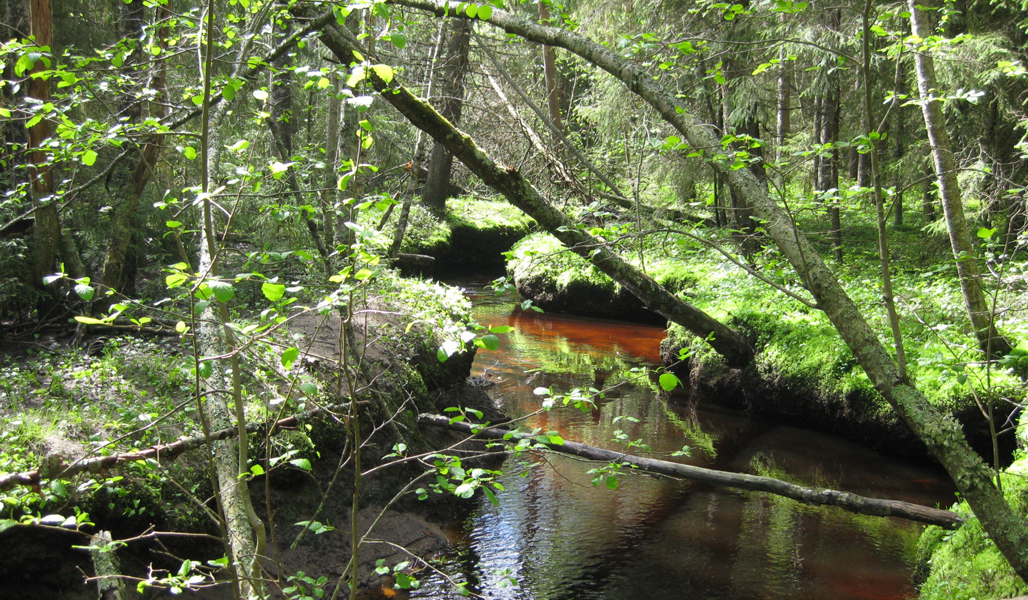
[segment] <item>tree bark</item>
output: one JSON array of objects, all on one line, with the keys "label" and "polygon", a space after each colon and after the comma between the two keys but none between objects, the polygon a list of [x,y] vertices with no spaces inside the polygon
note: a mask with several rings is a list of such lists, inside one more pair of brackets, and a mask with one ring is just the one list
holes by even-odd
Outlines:
[{"label": "tree bark", "polygon": [[[262,597],[259,559],[262,552],[266,534],[263,523],[254,512],[249,492],[246,423],[240,388],[240,367],[233,334],[228,324],[228,311],[225,305],[212,297],[195,322],[194,357],[197,373],[196,393],[205,434],[235,426],[239,431],[239,439],[212,440],[209,465],[223,522],[225,542],[239,597],[245,599]],[[222,123],[230,108],[230,102],[223,102],[212,108],[212,86],[214,62],[215,0],[208,0],[204,57],[204,89],[201,119],[201,225],[198,269],[204,279],[218,278],[218,235],[228,225],[216,223],[210,195],[215,192],[223,146],[221,141]],[[239,76],[256,34],[249,32],[237,46],[237,61],[233,76]],[[200,362],[204,359],[211,367],[209,377],[200,377]]]},{"label": "tree bark", "polygon": [[[616,463],[634,467],[641,471],[723,487],[768,493],[792,499],[805,504],[817,506],[834,506],[853,513],[884,517],[896,517],[939,526],[948,529],[957,529],[964,521],[955,512],[901,501],[869,498],[848,492],[818,488],[809,488],[773,478],[704,468],[680,463],[629,455],[567,440],[560,444],[533,439],[533,445],[542,445],[551,451],[580,457],[593,461]],[[505,441],[514,444],[525,438],[532,439],[531,435],[504,428],[464,422],[452,422],[451,417],[423,413],[418,416],[418,423],[454,430],[480,438]]]},{"label": "tree bark", "polygon": [[[555,51],[552,46],[543,44],[541,48],[544,68],[544,80],[548,113],[550,121],[558,132],[564,133],[564,126],[561,114],[561,99],[557,76],[555,60]],[[538,4],[540,22],[545,24],[549,22],[551,15],[548,6],[541,0]],[[559,148],[559,139],[555,132],[553,136],[553,145]]]},{"label": "tree bark", "polygon": [[[921,105],[927,132],[944,215],[966,309],[980,348],[988,357],[1001,357],[1011,352],[1011,344],[996,331],[989,303],[983,290],[977,257],[969,228],[965,217],[952,146],[939,101],[934,97],[937,86],[933,59],[922,47],[915,54],[916,73]],[[908,0],[911,28],[914,35],[924,39],[929,35],[921,16],[916,0]]]},{"label": "tree bark", "polygon": [[[59,245],[60,227],[56,204],[53,199],[54,188],[49,155],[40,149],[45,141],[51,137],[53,123],[47,118],[43,118],[28,130],[28,146],[30,150],[30,178],[32,183],[34,215],[35,220],[31,242],[31,270],[33,283],[44,295],[43,307],[53,301],[56,296],[53,289],[44,287],[43,278],[55,272]],[[48,53],[52,51],[52,16],[50,0],[30,0],[29,5],[30,30],[38,47],[45,48]],[[28,96],[44,104],[50,101],[50,78],[37,78],[31,77],[28,82]],[[32,74],[48,69],[42,60],[37,60],[32,69]]]},{"label": "tree bark", "polygon": [[[443,116],[455,125],[459,124],[463,105],[465,89],[464,81],[469,65],[468,58],[472,25],[471,21],[454,18],[451,22],[441,80],[441,109]],[[423,193],[423,199],[427,206],[439,212],[445,211],[445,202],[450,196],[450,181],[452,169],[453,155],[441,143],[433,145],[428,166],[428,174]]]},{"label": "tree bark", "polygon": [[[969,446],[960,425],[952,415],[932,405],[909,380],[900,376],[896,364],[859,309],[803,233],[798,230],[786,211],[776,203],[748,169],[731,169],[732,159],[726,161],[713,161],[713,165],[753,208],[756,216],[763,221],[765,229],[815,298],[876,388],[946,469],[959,490],[1003,555],[1022,579],[1028,582],[1028,530],[993,482],[994,473]],[[696,149],[720,148],[720,140],[709,127],[701,122],[649,73],[616,55],[613,51],[575,33],[531,23],[501,10],[494,10],[486,21],[529,40],[565,48],[616,77],[648,103]],[[392,0],[404,5],[441,15],[454,11],[456,4],[448,5],[435,0]],[[455,143],[463,138],[454,135]]]}]

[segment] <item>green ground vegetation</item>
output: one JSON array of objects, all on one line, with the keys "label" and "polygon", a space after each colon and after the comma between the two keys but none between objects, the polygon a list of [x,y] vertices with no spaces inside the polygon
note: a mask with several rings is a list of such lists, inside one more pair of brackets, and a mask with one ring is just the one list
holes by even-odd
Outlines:
[{"label": "green ground vegetation", "polygon": [[[710,246],[715,243],[733,252],[732,233],[714,228],[673,225],[640,238],[626,235],[627,227],[609,224],[593,231],[612,243],[626,257],[673,292],[722,321],[745,332],[758,345],[757,369],[766,380],[787,380],[817,396],[858,405],[859,418],[894,420],[890,407],[880,398],[825,316],[755,278]],[[992,398],[1005,416],[1010,410],[1003,400],[1023,397],[1024,356],[1028,355],[1028,326],[1014,278],[987,281],[990,291],[1001,296],[999,305],[1014,308],[1000,316],[1000,329],[1020,344],[1013,355],[998,363],[984,364],[965,324],[959,287],[943,236],[934,230],[914,225],[889,232],[895,252],[893,266],[909,372],[932,402],[966,415],[978,414],[975,398]],[[612,299],[622,292],[619,285],[547,234],[536,233],[520,241],[510,254],[508,273],[520,288],[533,281],[537,288],[603,294]],[[890,338],[884,309],[874,229],[854,212],[846,232],[846,254],[837,269],[849,294],[868,311],[883,340]],[[766,246],[748,260],[738,256],[739,264],[751,262],[756,271],[782,288],[804,296],[801,286],[773,248]],[[677,325],[670,326],[668,346],[695,362],[715,364],[721,360],[709,347]],[[1024,267],[1022,262],[1005,266],[1014,275]]]},{"label": "green ground vegetation", "polygon": [[[76,344],[61,336],[41,335],[35,344],[11,347],[0,359],[0,474],[26,472],[59,458],[64,465],[86,457],[124,453],[202,433],[194,393],[194,365],[189,336],[115,335],[91,336]],[[374,335],[361,337],[368,344],[363,353],[369,365],[381,368],[381,379],[390,378],[396,397],[388,402],[396,409],[409,397],[423,403],[430,389],[464,380],[473,352],[455,352],[455,358],[440,364],[436,350],[448,341],[462,349],[470,323],[470,304],[457,289],[417,279],[406,279],[384,268],[374,277],[360,303],[376,318],[358,317],[358,332],[370,322]],[[93,517],[138,518],[144,527],[149,522],[186,531],[204,530],[189,496],[210,485],[203,463],[189,452],[171,462],[138,461],[114,473],[78,475],[70,479],[45,481],[41,490],[19,487],[0,492],[0,518],[17,520],[27,515],[87,513]],[[237,317],[236,323],[241,330],[273,321],[283,325],[252,344],[244,365],[242,387],[248,421],[257,423],[341,402],[334,369],[318,367],[319,359],[282,362],[282,348],[291,345],[306,350],[312,337],[325,338],[312,327],[297,330],[281,316],[264,313]],[[251,457],[255,464],[273,465],[279,470],[309,470],[320,455],[320,444],[334,445],[334,438],[346,437],[329,423],[310,418],[297,429],[269,439],[259,435],[251,437]],[[287,314],[296,315],[303,310],[293,306]],[[408,431],[416,431],[410,413]],[[416,440],[406,440],[411,448],[419,447]],[[314,299],[314,289],[303,292]]]},{"label": "green ground vegetation", "polygon": [[[1015,574],[964,501],[957,504],[954,510],[967,517],[967,522],[958,530],[946,531],[932,525],[923,533],[918,546],[918,569],[914,576],[920,586],[920,599],[925,600],[965,600],[991,598],[1010,598],[1028,594],[1028,587]],[[1028,459],[1022,458],[1006,469],[1002,481],[1005,496],[1019,514],[1028,514]]]}]

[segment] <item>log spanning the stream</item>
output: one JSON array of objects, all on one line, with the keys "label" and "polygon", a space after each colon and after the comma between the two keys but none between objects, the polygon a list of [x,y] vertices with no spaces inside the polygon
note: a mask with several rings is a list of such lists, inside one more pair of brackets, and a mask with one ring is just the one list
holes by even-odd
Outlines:
[{"label": "log spanning the stream", "polygon": [[527,437],[552,451],[601,462],[614,462],[635,467],[642,471],[724,487],[769,493],[812,505],[835,506],[854,513],[883,517],[890,516],[939,526],[948,529],[957,529],[965,520],[954,512],[901,501],[869,498],[843,491],[804,487],[774,478],[715,470],[672,462],[624,454],[570,441],[554,444],[536,440],[529,434],[499,427],[489,427],[466,422],[452,422],[449,417],[430,414],[419,414],[418,423],[454,430],[480,438],[515,443]]}]

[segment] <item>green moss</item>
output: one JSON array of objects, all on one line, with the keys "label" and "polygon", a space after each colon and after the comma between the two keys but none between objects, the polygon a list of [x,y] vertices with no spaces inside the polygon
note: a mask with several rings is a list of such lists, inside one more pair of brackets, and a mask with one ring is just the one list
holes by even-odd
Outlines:
[{"label": "green moss", "polygon": [[447,214],[446,219],[452,228],[463,227],[480,230],[487,230],[516,233],[523,235],[528,233],[535,225],[535,221],[519,209],[502,199],[486,199],[473,196],[464,196],[457,198],[453,198],[447,201]]},{"label": "green moss", "polygon": [[[966,523],[956,531],[946,532],[937,527],[929,527],[922,535],[918,548],[918,572],[927,575],[920,589],[920,599],[925,600],[983,600],[1014,597],[1028,593],[1028,588],[1014,572],[984,531],[979,521],[972,516],[966,502],[960,502],[954,510],[969,517]],[[1003,479],[1005,496],[1018,514],[1028,515],[1028,459],[1021,459],[1010,467]]]}]

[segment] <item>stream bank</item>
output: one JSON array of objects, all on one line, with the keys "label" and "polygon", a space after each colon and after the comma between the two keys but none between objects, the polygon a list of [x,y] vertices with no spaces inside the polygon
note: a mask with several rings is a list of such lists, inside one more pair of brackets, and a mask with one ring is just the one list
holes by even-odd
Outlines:
[{"label": "stream bank", "polygon": [[[492,420],[500,416],[486,394],[465,384],[474,356],[474,345],[439,362],[437,348],[466,330],[470,306],[460,293],[429,282],[404,280],[381,270],[361,305],[354,332],[370,387],[360,392],[364,436],[363,471],[382,467],[361,480],[359,523],[369,525],[387,505],[374,536],[428,557],[449,547],[440,525],[464,516],[470,503],[451,494],[428,493],[425,502],[408,495],[394,502],[398,490],[427,471],[414,460],[387,467],[398,442],[406,455],[450,447],[461,439],[457,434],[419,430],[413,417],[420,412],[442,412],[453,404],[480,410]],[[96,585],[82,582],[93,571],[89,554],[72,546],[89,546],[88,533],[110,529],[117,540],[155,531],[173,532],[156,539],[139,540],[116,552],[126,575],[146,579],[149,565],[177,572],[180,559],[191,558],[201,565],[224,554],[219,541],[176,534],[219,534],[203,511],[216,508],[200,451],[172,460],[131,462],[111,473],[77,475],[68,482],[44,479],[40,490],[17,488],[2,490],[4,512],[0,517],[0,543],[18,550],[16,557],[0,562],[1,598],[94,598]],[[136,337],[107,337],[98,353],[83,352],[71,344],[71,334],[55,330],[22,346],[9,341],[3,367],[4,471],[26,472],[57,457],[67,465],[88,453],[96,441],[140,428],[106,451],[122,452],[195,434],[198,423],[189,403],[174,407],[191,393],[190,378],[180,363],[190,361],[188,347],[175,336],[150,341]],[[264,465],[250,482],[256,512],[273,527],[267,570],[283,582],[299,573],[336,582],[350,554],[348,534],[354,481],[344,414],[323,409],[318,415],[301,418],[297,427],[270,438],[252,436],[250,450],[256,465]],[[284,405],[290,413],[339,404],[339,315],[307,314],[290,318],[288,334],[280,329],[268,354],[249,361],[244,381],[250,418],[263,421]],[[375,542],[362,550],[360,582],[377,590],[376,559],[395,564],[407,557],[394,546]],[[90,513],[76,531],[30,524],[32,514],[72,517],[80,510]],[[281,366],[279,356],[287,343],[304,349],[289,369]],[[202,590],[196,597],[232,597],[224,586]],[[302,529],[297,523],[317,520],[294,550],[289,548]],[[465,458],[465,465],[487,467],[496,461],[488,455],[480,459]],[[480,445],[456,450],[482,454]]]},{"label": "stream bank", "polygon": [[[661,349],[663,367],[677,374],[682,381],[704,397],[727,406],[829,432],[891,454],[930,460],[926,449],[875,390],[853,356],[824,315],[759,282],[719,254],[670,235],[660,242],[666,247],[687,248],[687,258],[646,261],[646,272],[663,286],[748,337],[758,350],[752,365],[742,369],[731,368],[705,344],[676,324],[670,324]],[[535,233],[523,239],[514,247],[506,270],[518,291],[535,305],[561,313],[626,320],[644,324],[667,324],[612,280],[547,234]],[[990,397],[1001,409],[1007,406],[1003,398],[1018,398],[1024,391],[1016,370],[1016,364],[1002,365],[986,374],[984,366],[970,359],[946,358],[947,345],[936,333],[914,321],[906,335],[909,370],[930,401],[958,417],[973,447],[984,456],[992,457],[989,427],[973,396]],[[1015,446],[1012,433],[1000,437],[1001,452],[1009,457]],[[867,285],[853,285],[849,292],[860,301],[875,290]],[[996,427],[1002,429],[1010,410],[996,410]],[[971,390],[969,382],[981,382],[990,381],[990,391]],[[629,246],[623,250],[628,257],[637,250]],[[933,300],[942,303],[946,297],[940,293]],[[884,313],[875,322],[885,323]],[[881,306],[876,298],[869,306]]]}]

